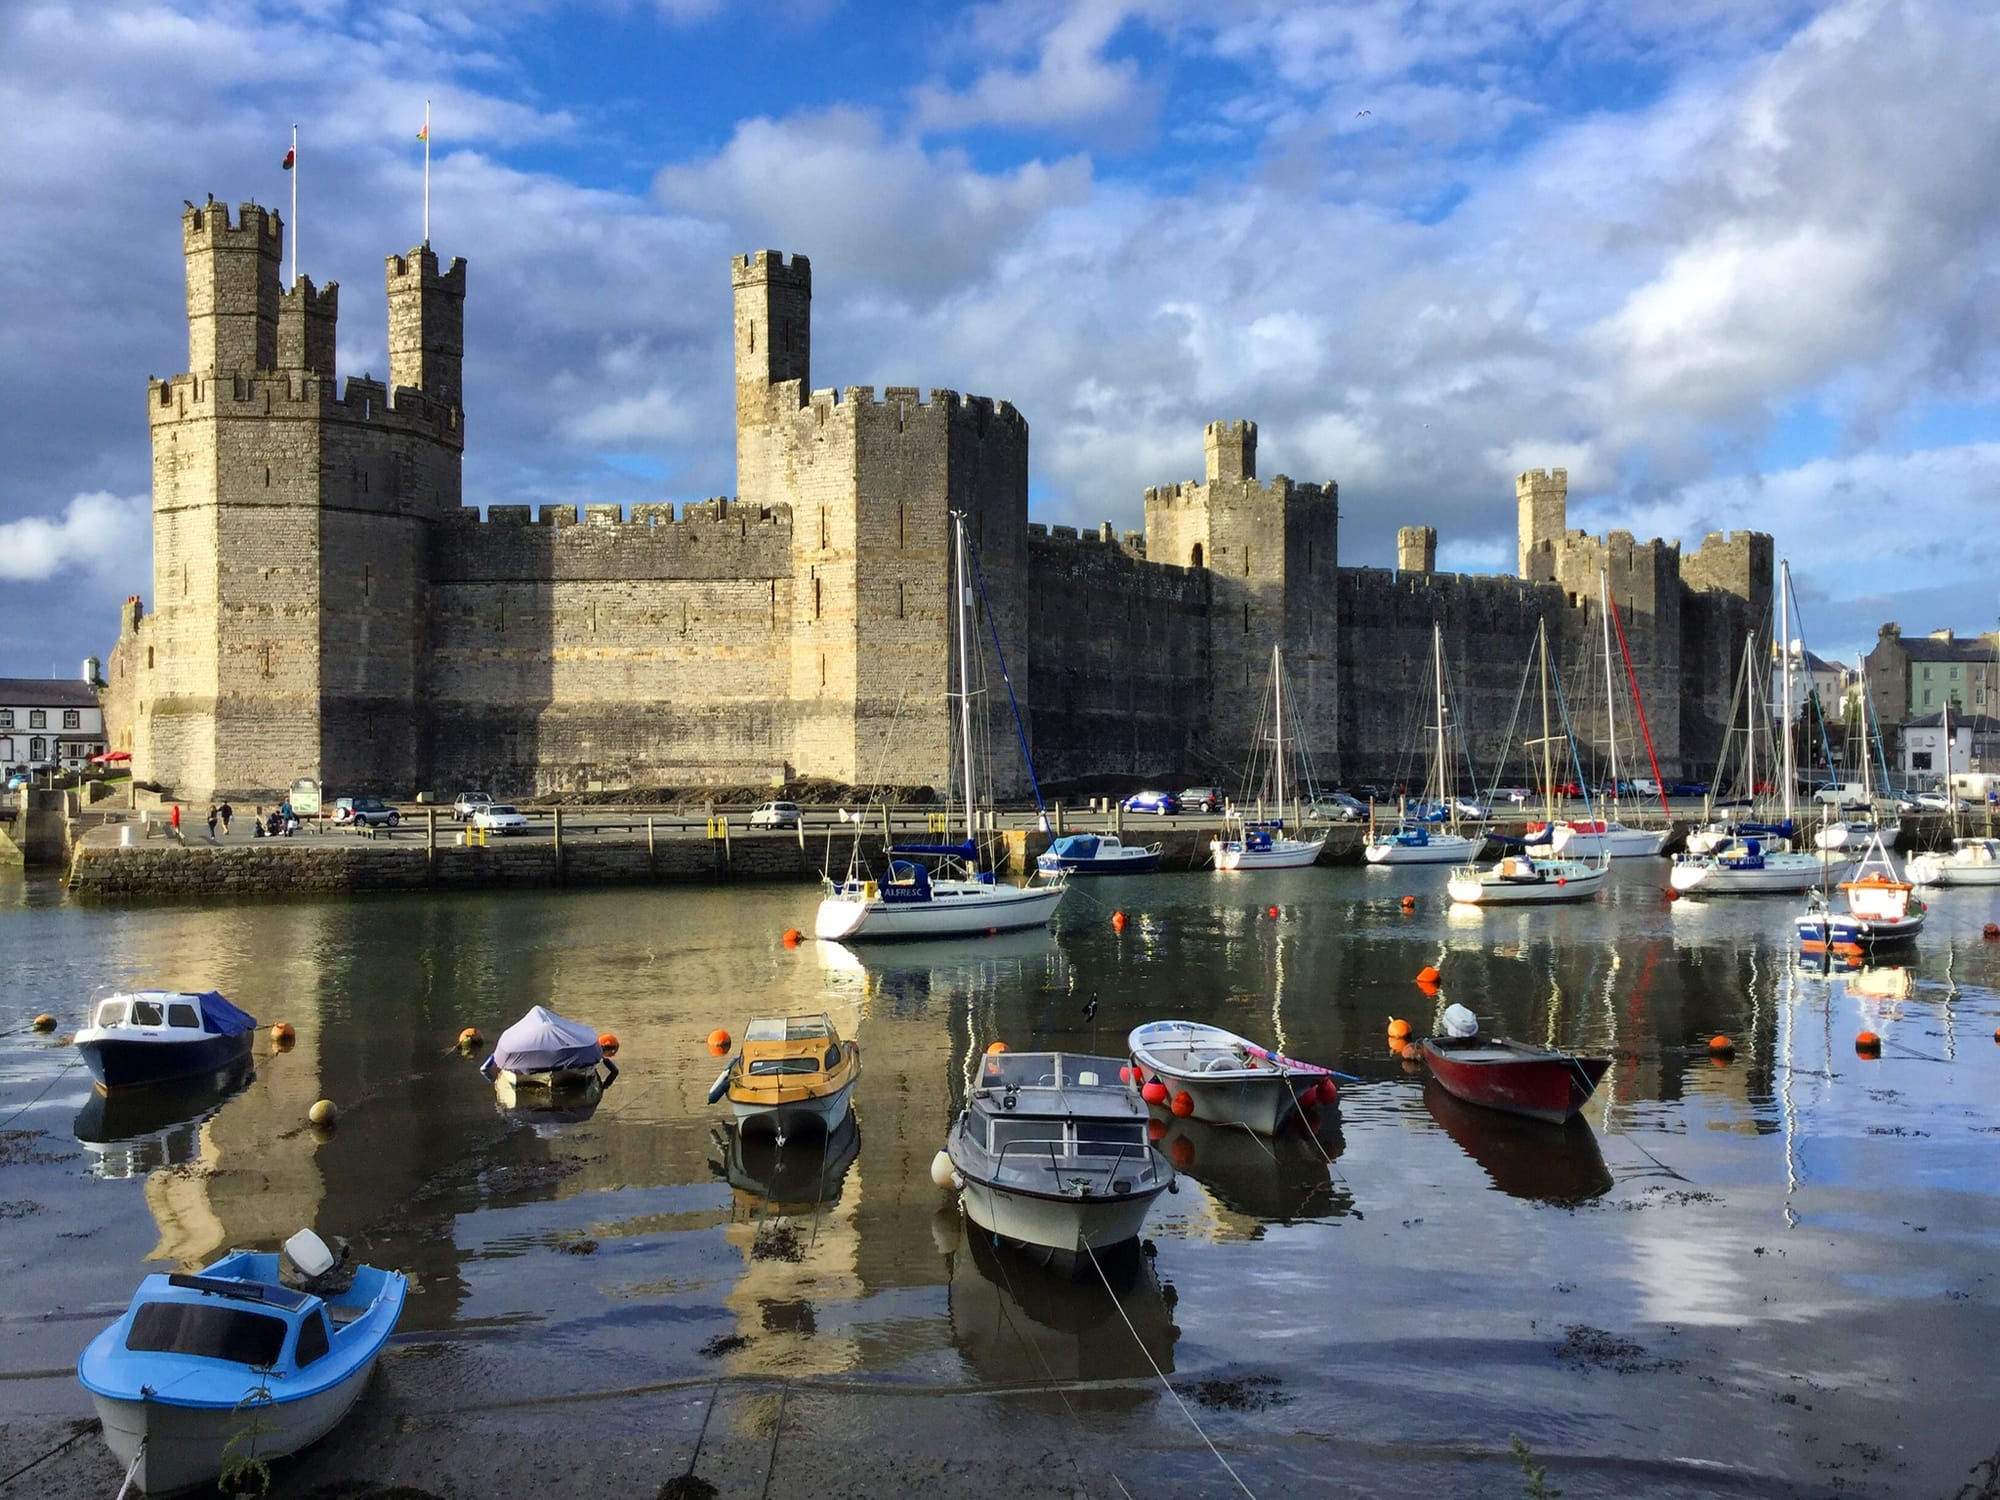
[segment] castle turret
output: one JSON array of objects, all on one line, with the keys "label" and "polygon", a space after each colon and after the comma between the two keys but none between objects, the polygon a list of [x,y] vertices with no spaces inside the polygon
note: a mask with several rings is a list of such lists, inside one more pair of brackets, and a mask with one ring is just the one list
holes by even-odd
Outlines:
[{"label": "castle turret", "polygon": [[1257,427],[1255,421],[1242,420],[1230,422],[1211,422],[1204,430],[1207,481],[1242,481],[1256,479]]},{"label": "castle turret", "polygon": [[412,250],[407,257],[388,256],[386,273],[389,321],[390,388],[413,387],[449,409],[463,407],[463,307],[465,295],[465,261],[458,257],[440,274],[438,258],[427,244]]},{"label": "castle turret", "polygon": [[241,206],[239,224],[231,225],[227,207],[210,202],[204,207],[188,207],[183,216],[189,334],[189,372],[202,377],[239,373],[247,375],[276,367],[282,228],[278,215],[249,202]]},{"label": "castle turret", "polygon": [[1533,581],[1549,581],[1553,578],[1552,563],[1543,564],[1538,573],[1533,555],[1544,546],[1551,547],[1563,537],[1566,525],[1567,472],[1563,468],[1530,470],[1516,476],[1518,516],[1518,570],[1520,577]]},{"label": "castle turret", "polygon": [[310,278],[302,276],[281,297],[278,314],[276,369],[312,372],[331,382],[337,376],[335,351],[339,283],[329,283],[322,289],[316,289]]},{"label": "castle turret", "polygon": [[780,252],[764,250],[734,258],[731,269],[736,363],[738,488],[742,500],[761,503],[772,496],[772,425],[775,420],[787,420],[803,406],[810,387],[810,328],[811,268],[807,257],[795,254],[788,263]]},{"label": "castle turret", "polygon": [[1434,528],[1423,526],[1409,526],[1400,529],[1398,535],[1398,570],[1408,573],[1430,574],[1435,571],[1437,534]]}]

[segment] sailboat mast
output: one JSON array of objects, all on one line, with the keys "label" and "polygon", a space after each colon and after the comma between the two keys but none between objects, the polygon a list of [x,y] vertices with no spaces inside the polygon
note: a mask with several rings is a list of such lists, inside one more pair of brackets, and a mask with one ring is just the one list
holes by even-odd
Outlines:
[{"label": "sailboat mast", "polygon": [[1610,777],[1609,800],[1612,806],[1614,817],[1619,795],[1619,767],[1615,723],[1615,696],[1612,671],[1610,617],[1607,571],[1600,568],[1600,599],[1606,690],[1607,735],[1609,743]]},{"label": "sailboat mast", "polygon": [[1274,703],[1274,722],[1275,742],[1277,818],[1281,825],[1284,819],[1286,805],[1285,760],[1283,724],[1283,690],[1279,647],[1273,646],[1272,682]]},{"label": "sailboat mast", "polygon": [[954,568],[957,605],[957,622],[960,711],[960,746],[965,804],[966,842],[977,845],[974,824],[974,776],[972,760],[972,713],[969,668],[969,649],[967,616],[969,612],[969,586],[966,574],[966,542],[964,516],[954,512],[955,543]]},{"label": "sailboat mast", "polygon": [[1779,606],[1782,682],[1781,699],[1783,718],[1781,748],[1782,817],[1788,825],[1793,819],[1793,772],[1794,756],[1792,710],[1792,681],[1788,605],[1790,593],[1789,562],[1781,562],[1781,586]]},{"label": "sailboat mast", "polygon": [[1538,624],[1538,645],[1540,660],[1541,698],[1541,744],[1543,752],[1543,777],[1545,796],[1545,815],[1552,830],[1556,819],[1556,804],[1552,768],[1551,743],[1548,709],[1548,651],[1546,635],[1546,619]]},{"label": "sailboat mast", "polygon": [[1441,626],[1434,622],[1434,661],[1436,729],[1436,764],[1440,799],[1450,824],[1455,827],[1458,822],[1455,802],[1451,795],[1449,767],[1445,735]]}]

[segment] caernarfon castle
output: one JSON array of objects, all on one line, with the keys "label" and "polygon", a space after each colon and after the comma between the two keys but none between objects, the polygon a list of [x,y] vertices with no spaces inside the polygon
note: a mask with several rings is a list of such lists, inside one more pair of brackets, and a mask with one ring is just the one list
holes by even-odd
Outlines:
[{"label": "caernarfon castle", "polygon": [[[1434,531],[1405,527],[1395,569],[1340,566],[1337,486],[1258,477],[1255,423],[1210,424],[1204,477],[1146,491],[1144,534],[1045,526],[1028,521],[1029,424],[1008,402],[916,387],[813,389],[808,260],[761,251],[732,262],[738,496],[683,504],[486,506],[461,491],[464,261],[443,265],[427,245],[388,259],[389,380],[341,379],[334,365],[338,285],[281,284],[279,216],[210,203],[183,214],[190,369],[147,390],[153,452],[154,581],[150,600],[130,600],[110,669],[109,735],[132,752],[135,772],[186,798],[256,798],[311,776],[333,789],[400,795],[477,784],[515,795],[583,785],[767,785],[807,776],[858,784],[940,785],[945,775],[951,628],[947,514],[964,512],[979,562],[981,626],[1004,644],[1013,692],[1043,781],[1131,775],[1231,784],[1249,756],[1274,646],[1282,651],[1300,730],[1323,780],[1394,773],[1411,740],[1436,623],[1475,756],[1489,757],[1504,733],[1538,623],[1546,620],[1583,734],[1596,729],[1604,699],[1581,685],[1600,665],[1599,571],[1608,576],[1665,774],[1693,773],[1715,760],[1745,638],[1768,627],[1773,545],[1765,534],[1710,535],[1699,549],[1566,530],[1564,470],[1518,476],[1519,576],[1436,573]],[[986,704],[1000,745],[1014,738],[997,672]],[[1000,756],[1002,791],[1020,790],[1019,757]]]}]

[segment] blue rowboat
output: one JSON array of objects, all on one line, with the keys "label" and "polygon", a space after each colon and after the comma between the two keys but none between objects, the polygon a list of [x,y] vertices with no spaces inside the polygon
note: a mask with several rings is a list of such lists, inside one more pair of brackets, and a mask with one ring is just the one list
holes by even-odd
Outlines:
[{"label": "blue rowboat", "polygon": [[218,1074],[249,1054],[258,1022],[214,991],[195,993],[148,990],[102,996],[94,1001],[87,1026],[78,1031],[74,1039],[93,1078],[106,1090]]}]

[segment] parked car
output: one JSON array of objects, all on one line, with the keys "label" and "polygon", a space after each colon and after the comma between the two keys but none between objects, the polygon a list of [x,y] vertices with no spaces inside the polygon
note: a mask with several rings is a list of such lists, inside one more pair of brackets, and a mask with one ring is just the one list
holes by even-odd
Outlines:
[{"label": "parked car", "polygon": [[1492,808],[1471,798],[1457,798],[1454,803],[1454,808],[1460,817],[1482,820],[1489,819],[1492,815]]},{"label": "parked car", "polygon": [[1668,796],[1676,798],[1703,799],[1709,795],[1709,786],[1704,783],[1688,781],[1671,783],[1668,788]]},{"label": "parked car", "polygon": [[343,826],[379,826],[396,827],[400,821],[399,812],[377,797],[338,797],[334,804],[334,823]]},{"label": "parked car", "polygon": [[470,820],[473,827],[494,834],[504,835],[527,832],[529,820],[513,805],[489,803],[474,810]]},{"label": "parked car", "polygon": [[471,821],[476,813],[492,804],[493,799],[488,792],[468,790],[459,792],[453,802],[453,813],[457,820],[462,823]]},{"label": "parked car", "polygon": [[1220,812],[1225,800],[1218,788],[1207,786],[1198,786],[1185,789],[1178,794],[1177,802],[1183,810],[1210,813]]},{"label": "parked car", "polygon": [[1920,810],[1949,812],[1954,811],[1969,811],[1972,803],[1962,798],[1954,798],[1944,792],[1938,791],[1918,792],[1914,798]]},{"label": "parked car", "polygon": [[796,803],[785,801],[769,801],[759,806],[751,813],[749,821],[752,827],[797,827],[802,821],[802,811]]},{"label": "parked car", "polygon": [[1176,813],[1180,810],[1180,802],[1173,794],[1163,791],[1141,791],[1126,798],[1121,805],[1124,810],[1130,812],[1149,812],[1164,816]]},{"label": "parked car", "polygon": [[1497,788],[1494,793],[1495,801],[1504,801],[1514,806],[1523,806],[1535,797],[1533,793],[1525,787]]},{"label": "parked car", "polygon": [[1310,816],[1336,821],[1357,821],[1365,819],[1368,814],[1367,806],[1344,791],[1334,791],[1320,796],[1310,810]]}]

